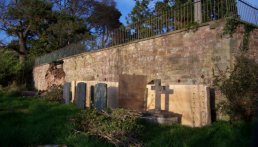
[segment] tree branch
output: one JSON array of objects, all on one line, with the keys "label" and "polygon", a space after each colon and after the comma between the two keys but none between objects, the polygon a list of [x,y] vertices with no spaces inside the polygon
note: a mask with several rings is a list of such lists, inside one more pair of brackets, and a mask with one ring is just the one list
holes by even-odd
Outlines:
[{"label": "tree branch", "polygon": [[8,47],[8,48],[14,51],[20,55],[25,55],[25,53],[20,51],[19,50],[19,49],[14,48],[6,46]]},{"label": "tree branch", "polygon": [[5,28],[0,28],[0,30],[5,31],[9,30]]},{"label": "tree branch", "polygon": [[16,26],[7,21],[2,18],[0,18],[0,22],[1,20],[5,25],[9,25],[11,27],[16,27]]},{"label": "tree branch", "polygon": [[31,25],[30,23],[24,32],[24,36],[27,36],[27,34],[31,26]]}]

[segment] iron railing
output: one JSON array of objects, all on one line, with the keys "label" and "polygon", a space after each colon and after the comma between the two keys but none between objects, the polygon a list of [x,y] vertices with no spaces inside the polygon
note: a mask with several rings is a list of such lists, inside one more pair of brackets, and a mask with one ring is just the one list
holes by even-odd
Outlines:
[{"label": "iron railing", "polygon": [[[174,7],[168,11],[157,14],[151,17],[141,21],[125,26],[123,26],[118,29],[111,31],[102,37],[97,35],[73,45],[70,45],[64,48],[45,55],[37,58],[35,64],[38,65],[58,60],[63,58],[81,53],[109,47],[131,42],[133,41],[164,34],[170,32],[186,28],[191,28],[198,24],[216,20],[227,17],[235,17],[240,15],[240,18],[244,21],[255,24],[257,25],[258,19],[257,21],[257,8],[256,8],[241,0],[201,0],[197,2],[189,2],[178,7]],[[248,15],[251,14],[256,13],[254,16]]]}]

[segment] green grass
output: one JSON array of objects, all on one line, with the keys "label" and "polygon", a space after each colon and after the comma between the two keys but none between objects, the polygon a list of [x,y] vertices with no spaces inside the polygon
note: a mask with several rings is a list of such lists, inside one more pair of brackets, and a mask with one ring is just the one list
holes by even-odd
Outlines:
[{"label": "green grass", "polygon": [[63,105],[34,98],[33,99],[27,98],[12,97],[6,95],[0,94],[0,146],[30,146],[50,144],[65,144],[71,146],[85,146],[86,143],[88,147],[89,146],[104,146],[109,145],[104,142],[92,137],[84,135],[75,134],[72,130],[71,124],[69,120],[72,116],[76,115],[80,111],[72,105]]},{"label": "green grass", "polygon": [[227,122],[217,122],[212,125],[200,128],[191,128],[179,125],[170,126],[150,125],[146,125],[146,129],[143,138],[146,146],[158,146],[162,145],[162,147],[219,147],[228,147],[232,146],[237,147],[245,147],[250,146],[250,142],[251,138],[252,130],[251,124],[244,123],[242,122],[231,124]]},{"label": "green grass", "polygon": [[[95,137],[79,134],[75,134],[69,119],[80,111],[72,105],[65,105],[46,101],[35,98],[21,98],[12,96],[8,96],[0,93],[0,146],[31,146],[47,144],[65,144],[69,146],[109,146],[111,145]],[[170,126],[166,126],[145,124],[145,128],[141,137],[144,143],[144,146],[181,147],[200,147],[204,146],[219,147],[235,146],[239,147],[244,146],[250,146],[250,141],[252,129],[252,124],[242,122],[231,124],[228,122],[218,122],[202,128],[191,128],[179,125]]]}]

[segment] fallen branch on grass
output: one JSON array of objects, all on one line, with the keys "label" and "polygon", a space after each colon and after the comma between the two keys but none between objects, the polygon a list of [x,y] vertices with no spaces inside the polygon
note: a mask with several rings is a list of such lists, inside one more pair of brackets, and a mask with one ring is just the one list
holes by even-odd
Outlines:
[{"label": "fallen branch on grass", "polygon": [[116,146],[141,146],[141,143],[138,138],[141,131],[142,131],[142,127],[138,122],[139,117],[140,115],[138,113],[126,110],[121,109],[117,109],[110,112],[101,111],[103,112],[98,112],[95,110],[88,110],[82,113],[74,119],[75,131],[77,133],[86,133],[86,134],[99,137],[111,143]]}]

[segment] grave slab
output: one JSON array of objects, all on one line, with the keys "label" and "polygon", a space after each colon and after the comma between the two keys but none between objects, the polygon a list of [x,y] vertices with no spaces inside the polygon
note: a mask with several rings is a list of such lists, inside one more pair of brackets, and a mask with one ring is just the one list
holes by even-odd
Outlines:
[{"label": "grave slab", "polygon": [[97,110],[98,111],[105,110],[107,107],[107,84],[101,83],[99,83],[95,85],[94,90],[94,106]]},{"label": "grave slab", "polygon": [[143,75],[120,75],[119,78],[119,98],[118,103],[119,101],[119,107],[136,111],[140,111],[141,112],[146,110],[145,102],[146,100],[146,90],[147,80],[147,76]]},{"label": "grave slab", "polygon": [[70,92],[71,88],[71,83],[65,83],[63,87],[63,97],[65,104],[69,104],[71,99],[71,90]]},{"label": "grave slab", "polygon": [[82,82],[77,84],[76,97],[76,104],[77,108],[81,109],[85,109],[86,105],[86,90],[87,84]]}]

